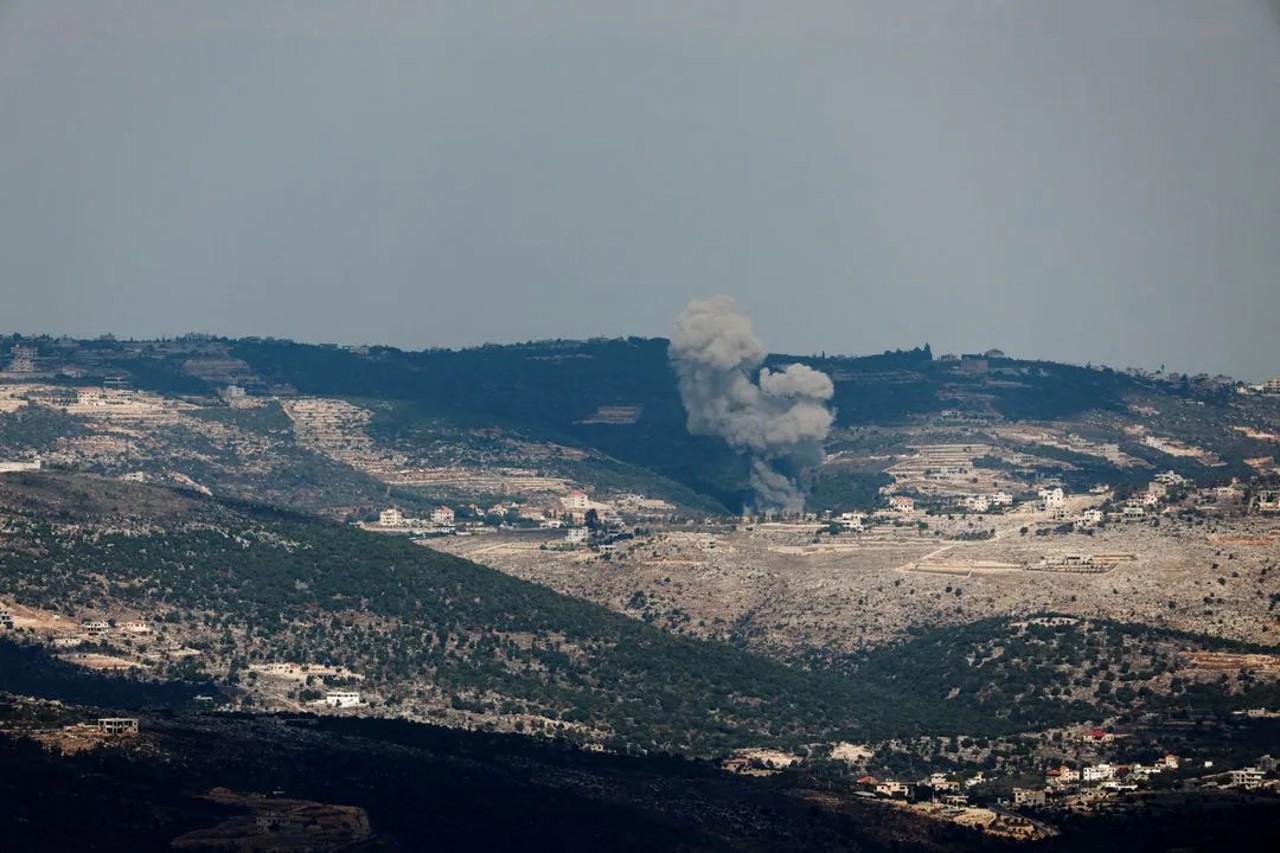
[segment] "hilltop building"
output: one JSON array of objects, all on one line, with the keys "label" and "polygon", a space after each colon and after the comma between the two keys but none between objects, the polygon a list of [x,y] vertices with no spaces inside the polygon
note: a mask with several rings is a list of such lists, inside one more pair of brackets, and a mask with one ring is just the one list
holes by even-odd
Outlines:
[{"label": "hilltop building", "polygon": [[139,720],[135,718],[116,718],[101,718],[97,720],[97,725],[100,732],[109,735],[136,735],[139,731]]},{"label": "hilltop building", "polygon": [[20,345],[15,345],[10,349],[11,357],[9,371],[15,373],[36,373],[36,360],[38,356],[38,351],[36,347]]}]

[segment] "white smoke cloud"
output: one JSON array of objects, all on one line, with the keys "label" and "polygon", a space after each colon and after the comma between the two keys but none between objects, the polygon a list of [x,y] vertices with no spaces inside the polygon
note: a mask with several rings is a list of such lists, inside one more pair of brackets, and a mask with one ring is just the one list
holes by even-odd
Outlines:
[{"label": "white smoke cloud", "polygon": [[822,442],[829,433],[835,415],[828,405],[835,389],[828,376],[805,365],[791,364],[779,372],[761,367],[767,352],[754,334],[750,320],[730,297],[721,295],[709,300],[693,302],[677,317],[669,351],[688,418],[688,429],[694,434],[718,436],[752,456],[751,484],[755,492],[758,511],[802,512],[805,479],[823,459]]}]

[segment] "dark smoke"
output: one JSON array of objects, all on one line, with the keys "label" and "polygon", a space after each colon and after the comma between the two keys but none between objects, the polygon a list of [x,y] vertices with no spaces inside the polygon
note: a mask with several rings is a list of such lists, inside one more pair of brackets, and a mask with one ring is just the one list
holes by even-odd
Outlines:
[{"label": "dark smoke", "polygon": [[823,459],[822,441],[827,437],[835,415],[828,405],[834,390],[830,377],[805,365],[793,364],[778,372],[761,367],[767,354],[752,330],[751,321],[727,295],[692,303],[677,318],[668,353],[677,375],[691,433],[723,437],[731,446],[752,455],[751,483],[756,495],[756,509],[761,512],[800,513],[804,508],[805,481]]}]

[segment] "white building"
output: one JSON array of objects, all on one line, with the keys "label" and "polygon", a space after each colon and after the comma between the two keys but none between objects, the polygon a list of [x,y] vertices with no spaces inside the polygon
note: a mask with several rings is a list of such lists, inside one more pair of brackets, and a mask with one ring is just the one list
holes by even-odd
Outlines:
[{"label": "white building", "polygon": [[878,783],[875,787],[875,792],[879,795],[892,798],[900,796],[905,798],[908,793],[908,785],[902,782],[889,780]]},{"label": "white building", "polygon": [[588,541],[590,531],[584,527],[575,527],[566,529],[565,542],[569,544],[582,544]]},{"label": "white building", "polygon": [[385,527],[400,527],[405,525],[405,519],[401,511],[397,508],[391,507],[380,512],[379,516],[378,525]]},{"label": "white building", "polygon": [[1069,784],[1081,781],[1081,772],[1070,767],[1064,764],[1050,771],[1047,778],[1050,783],[1063,784]]},{"label": "white building", "polygon": [[1115,767],[1107,763],[1087,766],[1083,768],[1081,776],[1084,782],[1103,782],[1114,778],[1115,774]]},{"label": "white building", "polygon": [[15,345],[10,350],[12,358],[8,370],[15,373],[32,373],[36,371],[36,360],[38,356],[38,348],[29,346]]},{"label": "white building", "polygon": [[330,707],[341,708],[356,707],[362,704],[360,693],[355,691],[331,691],[325,695],[324,703]]},{"label": "white building", "polygon": [[1044,806],[1046,803],[1046,795],[1044,790],[1040,789],[1027,789],[1014,787],[1013,791],[1014,803],[1015,806]]},{"label": "white building", "polygon": [[101,718],[97,720],[98,729],[103,733],[110,735],[136,735],[139,730],[139,720],[135,718],[113,718]]},{"label": "white building", "polygon": [[1236,770],[1229,771],[1230,786],[1249,790],[1255,789],[1261,786],[1264,776],[1263,772],[1258,767],[1246,767]]},{"label": "white building", "polygon": [[1062,488],[1058,487],[1052,488],[1043,488],[1038,491],[1038,496],[1042,503],[1045,510],[1060,510],[1064,508],[1066,496]]},{"label": "white building", "polygon": [[573,511],[585,511],[591,508],[591,502],[588,496],[585,492],[579,490],[575,490],[565,497],[561,498],[562,505],[568,510]]},{"label": "white building", "polygon": [[1143,519],[1146,515],[1146,510],[1144,505],[1139,501],[1128,501],[1124,507],[1122,515],[1125,520],[1138,519]]},{"label": "white building", "polygon": [[431,521],[435,524],[440,525],[452,525],[455,521],[455,512],[449,507],[441,505],[433,509],[430,516]]},{"label": "white building", "polygon": [[895,511],[907,513],[913,512],[915,508],[914,499],[908,496],[894,495],[889,498],[888,504],[890,509]]},{"label": "white building", "polygon": [[1094,527],[1102,523],[1104,519],[1104,513],[1098,509],[1090,509],[1082,512],[1076,523],[1083,527]]},{"label": "white building", "polygon": [[1007,492],[999,491],[988,496],[989,503],[993,506],[1010,506],[1013,502],[1013,496]]}]

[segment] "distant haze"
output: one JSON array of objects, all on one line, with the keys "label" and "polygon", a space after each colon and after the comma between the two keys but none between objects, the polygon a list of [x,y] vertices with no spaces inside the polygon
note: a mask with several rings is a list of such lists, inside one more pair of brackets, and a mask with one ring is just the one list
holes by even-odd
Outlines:
[{"label": "distant haze", "polygon": [[147,336],[196,331],[421,348],[543,338],[667,334],[671,317],[699,293],[733,292],[772,347],[792,353],[863,353],[930,342],[937,353],[1001,348],[1013,356],[1228,373],[1253,380],[1280,373],[1280,18],[1269,0],[872,0],[610,3],[591,0],[540,3],[278,0],[11,0],[0,4],[0,331]]}]

